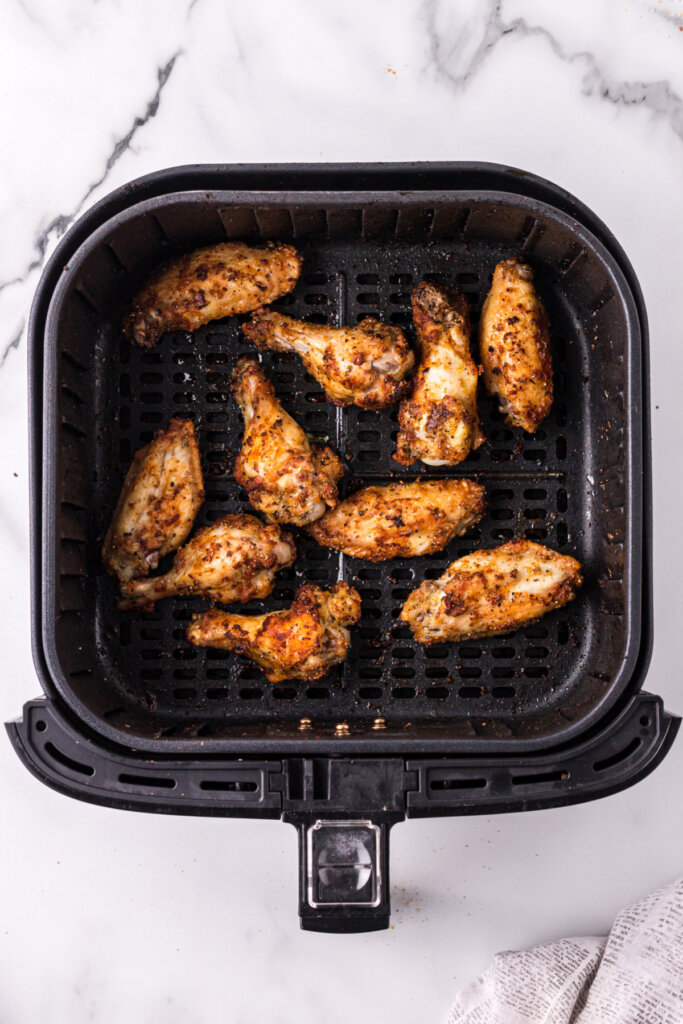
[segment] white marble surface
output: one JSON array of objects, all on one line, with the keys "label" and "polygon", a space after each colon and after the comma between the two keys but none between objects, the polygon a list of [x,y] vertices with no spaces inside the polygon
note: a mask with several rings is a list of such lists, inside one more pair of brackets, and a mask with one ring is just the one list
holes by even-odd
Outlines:
[{"label": "white marble surface", "polygon": [[[601,214],[627,249],[643,286],[651,320],[655,519],[656,646],[648,683],[679,714],[683,709],[679,640],[682,605],[680,382],[683,376],[680,269],[683,228],[683,7],[680,0],[656,3],[578,0],[573,3],[353,0],[240,3],[217,0],[60,0],[3,0],[0,42],[0,210],[3,218],[0,257],[0,548],[5,580],[0,600],[3,661],[0,714],[12,718],[38,689],[29,651],[28,515],[24,324],[41,265],[73,217],[119,183],[166,165],[196,162],[441,159],[485,159],[526,167],[566,186]],[[444,1020],[452,993],[485,967],[494,952],[567,934],[605,931],[618,907],[681,872],[681,792],[682,740],[658,770],[638,787],[599,803],[526,815],[410,822],[393,830],[394,929],[371,936],[325,937],[297,931],[295,830],[280,824],[135,815],[83,805],[50,792],[28,775],[4,741],[0,743],[0,819],[3,829],[0,881],[0,1021],[10,1024],[98,1024],[319,1023],[338,1024],[362,1017],[399,1024]]]}]

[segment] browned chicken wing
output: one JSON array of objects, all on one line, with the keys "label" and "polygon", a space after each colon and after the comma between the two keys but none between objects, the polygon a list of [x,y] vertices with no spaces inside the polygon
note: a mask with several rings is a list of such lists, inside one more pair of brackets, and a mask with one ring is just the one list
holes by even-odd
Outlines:
[{"label": "browned chicken wing", "polygon": [[420,362],[408,396],[402,400],[399,411],[399,429],[395,459],[406,466],[418,459],[431,466],[459,463],[484,442],[476,404],[478,372],[470,352],[470,332],[469,307],[462,293],[422,281],[412,294],[413,317],[419,349]]},{"label": "browned chicken wing", "polygon": [[428,644],[446,641],[458,641],[510,632],[571,601],[582,583],[581,566],[577,560],[530,541],[516,539],[493,549],[476,551],[455,561],[439,579],[425,581],[407,598],[400,615],[401,620],[408,623],[419,643]]},{"label": "browned chicken wing", "polygon": [[194,645],[215,647],[244,654],[261,666],[268,680],[274,683],[289,679],[316,680],[325,675],[332,665],[344,661],[347,655],[350,638],[347,627],[358,621],[361,613],[361,598],[357,591],[341,581],[327,591],[315,585],[305,584],[298,590],[291,608],[262,615],[238,615],[226,613],[214,608],[196,617],[187,630],[187,637]]},{"label": "browned chicken wing", "polygon": [[506,413],[506,423],[533,433],[550,410],[553,398],[552,364],[547,314],[533,284],[533,273],[530,267],[517,259],[507,259],[498,264],[494,273],[491,288],[482,310],[479,333],[480,356],[484,371],[484,380],[488,393],[498,396],[501,412]]},{"label": "browned chicken wing", "polygon": [[485,489],[477,483],[467,480],[441,480],[393,483],[383,486],[368,486],[351,495],[309,527],[308,532],[319,544],[333,548],[355,557],[376,561],[399,557],[412,557],[439,551],[454,537],[462,535],[483,516],[485,509]]},{"label": "browned chicken wing", "polygon": [[310,444],[303,429],[283,408],[277,399],[273,387],[256,361],[244,358],[237,364],[232,379],[233,392],[243,414],[245,426],[243,443],[234,468],[234,477],[247,491],[251,504],[271,521],[302,526],[312,522],[337,503],[337,482],[343,474],[343,464],[331,449]]},{"label": "browned chicken wing", "polygon": [[192,331],[213,320],[236,314],[247,313],[292,291],[299,277],[303,261],[296,249],[289,245],[269,242],[261,246],[252,246],[239,242],[227,242],[199,249],[176,259],[158,269],[136,296],[124,324],[124,332],[130,340],[143,347],[152,347],[164,332],[171,330]]},{"label": "browned chicken wing", "polygon": [[296,551],[292,537],[275,525],[267,526],[254,517],[246,514],[225,515],[199,532],[176,555],[173,566],[165,575],[145,580],[134,580],[122,584],[120,608],[151,608],[155,601],[171,596],[197,595],[222,603],[243,602],[267,596],[273,588],[275,572],[294,563]]},{"label": "browned chicken wing", "polygon": [[396,402],[407,386],[406,377],[414,366],[414,356],[399,328],[387,325],[372,317],[367,317],[355,327],[328,327],[297,320],[270,310],[259,310],[241,327],[245,335],[259,347],[280,351],[293,351],[301,357],[306,368],[321,384],[331,402],[339,406],[354,404],[367,409],[379,409]]},{"label": "browned chicken wing", "polygon": [[125,480],[102,550],[102,557],[108,572],[124,581],[148,575],[162,557],[178,548],[187,537],[204,497],[203,478],[193,422],[172,418],[167,429],[160,431],[150,443],[136,453]]}]

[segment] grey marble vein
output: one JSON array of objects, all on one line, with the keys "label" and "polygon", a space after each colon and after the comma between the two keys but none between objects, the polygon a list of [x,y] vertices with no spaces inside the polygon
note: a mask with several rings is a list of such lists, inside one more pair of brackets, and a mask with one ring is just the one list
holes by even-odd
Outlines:
[{"label": "grey marble vein", "polygon": [[17,332],[10,342],[6,346],[0,360],[0,369],[4,365],[11,351],[18,349],[22,338],[25,324],[25,320],[22,320],[21,324]]},{"label": "grey marble vein", "polygon": [[683,13],[679,14],[673,14],[661,7],[658,6],[649,8],[650,12],[680,29],[683,28]]},{"label": "grey marble vein", "polygon": [[[0,293],[6,289],[24,282],[29,274],[41,266],[51,242],[60,238],[78,215],[94,192],[105,182],[111,171],[120,158],[130,147],[137,133],[154,118],[158,111],[163,90],[169,79],[177,60],[183,51],[179,49],[163,66],[157,69],[157,86],[154,93],[147,103],[143,113],[135,117],[131,126],[125,134],[116,140],[112,149],[106,160],[102,174],[88,188],[73,210],[67,214],[60,214],[53,218],[36,239],[34,245],[35,256],[18,276],[0,284]],[[21,332],[9,342],[0,358],[0,367],[4,364],[10,352],[18,347],[23,330],[23,324]]]},{"label": "grey marble vein", "polygon": [[507,23],[502,16],[503,0],[490,0],[484,22],[481,38],[469,60],[462,69],[452,70],[453,58],[457,45],[447,49],[436,25],[438,13],[441,8],[441,0],[426,0],[423,10],[428,37],[431,62],[438,76],[446,80],[455,90],[462,91],[484,65],[501,41],[508,36],[523,38],[538,37],[545,41],[554,55],[564,63],[584,65],[585,70],[581,90],[585,96],[597,96],[617,106],[629,107],[640,106],[650,111],[655,117],[665,120],[676,136],[683,142],[683,100],[667,80],[649,81],[611,80],[602,69],[594,54],[587,50],[571,51],[565,49],[556,37],[544,26],[531,24],[520,16]]}]

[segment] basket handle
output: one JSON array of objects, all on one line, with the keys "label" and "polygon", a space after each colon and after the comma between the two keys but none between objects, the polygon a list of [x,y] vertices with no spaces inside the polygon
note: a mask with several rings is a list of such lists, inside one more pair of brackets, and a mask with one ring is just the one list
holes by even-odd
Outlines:
[{"label": "basket handle", "polygon": [[299,822],[300,893],[299,908],[301,927],[305,930],[332,933],[350,933],[380,930],[388,927],[390,912],[389,887],[389,823],[378,823],[368,818],[340,819],[312,817],[308,820]]}]

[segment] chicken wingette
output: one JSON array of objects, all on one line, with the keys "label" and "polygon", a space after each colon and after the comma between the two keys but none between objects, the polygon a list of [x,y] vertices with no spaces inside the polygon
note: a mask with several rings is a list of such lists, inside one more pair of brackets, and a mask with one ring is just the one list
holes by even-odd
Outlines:
[{"label": "chicken wingette", "polygon": [[412,308],[420,361],[408,395],[401,402],[399,413],[399,428],[395,460],[408,466],[418,459],[431,466],[452,465],[460,462],[485,441],[476,404],[478,371],[470,352],[470,327],[469,306],[462,293],[422,281],[412,293]]},{"label": "chicken wingette", "polygon": [[275,525],[266,525],[254,517],[246,514],[233,514],[224,516],[198,532],[176,555],[172,568],[165,575],[145,580],[131,580],[122,584],[120,607],[126,609],[139,607],[149,611],[156,600],[172,596],[201,596],[226,604],[267,597],[273,589],[275,572],[294,563],[296,551],[292,537]]},{"label": "chicken wingette", "polygon": [[321,545],[340,550],[349,555],[371,561],[402,557],[413,557],[439,551],[454,537],[462,535],[483,516],[485,509],[485,490],[480,484],[467,480],[440,480],[392,483],[384,486],[368,486],[351,495],[309,527],[307,532]]},{"label": "chicken wingette", "polygon": [[107,571],[123,582],[134,578],[147,576],[163,556],[176,550],[187,537],[204,497],[204,487],[199,453],[193,424],[190,420],[172,419],[166,429],[158,432],[152,441],[136,453],[126,476],[118,502],[103,544],[102,557]]},{"label": "chicken wingette", "polygon": [[359,620],[361,612],[361,598],[357,591],[341,581],[328,591],[312,584],[304,584],[298,591],[290,608],[263,615],[234,615],[213,608],[195,618],[187,630],[187,637],[194,645],[214,647],[244,654],[261,666],[268,680],[273,683],[291,679],[314,681],[325,675],[331,666],[345,660],[350,640],[348,627]]},{"label": "chicken wingette", "polygon": [[239,361],[232,376],[233,393],[243,414],[245,428],[242,446],[234,467],[234,477],[246,490],[251,504],[271,521],[304,526],[321,517],[328,507],[333,507],[337,502],[337,483],[344,471],[340,460],[330,448],[310,444],[303,429],[283,408],[276,398],[272,385],[254,360],[244,358]]},{"label": "chicken wingette", "polygon": [[551,610],[561,607],[573,599],[582,582],[581,565],[577,560],[530,541],[515,539],[493,549],[476,551],[453,562],[440,579],[424,581],[406,600],[399,618],[409,625],[418,642],[426,645],[446,641],[458,641],[507,633],[538,619]]},{"label": "chicken wingette", "polygon": [[192,331],[211,321],[232,315],[247,313],[292,291],[299,277],[303,261],[296,249],[289,245],[270,242],[260,246],[252,246],[239,242],[227,242],[199,249],[175,259],[159,268],[136,295],[124,323],[124,332],[130,340],[143,347],[152,347],[167,330]]},{"label": "chicken wingette", "polygon": [[550,410],[553,398],[553,381],[548,316],[533,283],[533,272],[529,266],[517,259],[507,259],[496,265],[490,290],[482,310],[479,331],[480,357],[484,372],[484,382],[488,393],[498,396],[500,409],[511,427],[521,427],[530,433],[534,432]]},{"label": "chicken wingette", "polygon": [[339,406],[355,405],[368,409],[384,408],[397,400],[407,387],[407,377],[414,365],[414,357],[400,328],[387,325],[372,317],[365,318],[356,327],[328,327],[297,320],[270,310],[258,310],[242,327],[244,334],[259,347],[279,351],[294,352],[299,355],[310,374],[318,380],[332,403]]}]

